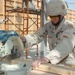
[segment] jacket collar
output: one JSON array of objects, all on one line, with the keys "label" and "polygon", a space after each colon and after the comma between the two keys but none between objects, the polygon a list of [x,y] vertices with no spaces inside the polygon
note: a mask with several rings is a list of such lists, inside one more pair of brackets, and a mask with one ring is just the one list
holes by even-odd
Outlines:
[{"label": "jacket collar", "polygon": [[61,22],[57,28],[57,29],[54,28],[56,27],[52,25],[52,29],[55,29],[53,30],[54,34],[57,34],[62,28],[65,21],[65,17]]}]

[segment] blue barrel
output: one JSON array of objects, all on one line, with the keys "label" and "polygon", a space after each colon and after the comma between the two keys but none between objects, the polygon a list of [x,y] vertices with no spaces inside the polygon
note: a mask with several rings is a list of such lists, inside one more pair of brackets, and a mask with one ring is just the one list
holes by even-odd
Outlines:
[{"label": "blue barrel", "polygon": [[14,36],[19,36],[17,32],[13,31],[0,30],[0,42],[1,40],[2,44],[5,44],[9,37]]}]

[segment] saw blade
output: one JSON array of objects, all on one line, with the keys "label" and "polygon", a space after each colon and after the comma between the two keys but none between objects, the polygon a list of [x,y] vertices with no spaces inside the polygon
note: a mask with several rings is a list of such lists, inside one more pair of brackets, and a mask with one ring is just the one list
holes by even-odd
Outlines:
[{"label": "saw blade", "polygon": [[22,40],[21,41],[20,37],[16,36],[11,36],[11,38],[10,36],[8,40],[10,40],[13,44],[15,48],[17,48],[18,51],[21,52],[24,50],[24,46]]},{"label": "saw blade", "polygon": [[[8,45],[9,41],[7,44],[8,47],[12,46],[10,45],[13,44],[14,48],[15,49],[11,48],[13,49],[9,51],[9,52],[13,50],[13,53],[11,52],[12,53],[1,58],[0,57],[0,61],[8,63],[11,63],[11,60],[14,59],[19,58],[24,49],[24,46],[22,40],[21,41],[20,37],[16,36],[11,36],[11,38],[10,36],[8,40],[12,42],[9,44]],[[14,50],[15,50],[17,49],[17,51],[15,53]]]}]

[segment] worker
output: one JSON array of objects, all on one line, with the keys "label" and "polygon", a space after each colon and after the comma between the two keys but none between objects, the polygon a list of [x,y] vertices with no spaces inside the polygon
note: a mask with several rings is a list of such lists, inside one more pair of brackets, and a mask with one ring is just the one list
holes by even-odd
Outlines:
[{"label": "worker", "polygon": [[35,8],[34,4],[32,0],[28,0],[28,3],[27,0],[22,0],[22,6],[23,10],[25,8],[27,8],[27,4],[28,4],[28,8],[31,9],[35,9]]},{"label": "worker", "polygon": [[27,5],[26,0],[22,0],[22,7],[23,9],[26,8]]},{"label": "worker", "polygon": [[75,24],[72,22],[66,19],[65,17],[67,14],[68,7],[67,6],[64,0],[50,0],[47,4],[47,9],[46,7],[47,13],[47,14],[50,18],[51,20],[48,22],[41,28],[34,33],[32,34],[28,34],[24,36],[21,36],[22,41],[25,43],[25,48],[32,46],[39,43],[44,40],[44,39],[47,35],[48,39],[49,47],[50,51],[49,54],[48,54],[43,58],[36,59],[32,64],[33,67],[39,66],[41,63],[48,63],[50,62],[52,64],[57,64],[64,60],[65,58],[65,62],[64,63],[72,65],[75,65],[75,56],[74,58],[75,53],[74,55],[75,51],[74,49],[75,43]]}]

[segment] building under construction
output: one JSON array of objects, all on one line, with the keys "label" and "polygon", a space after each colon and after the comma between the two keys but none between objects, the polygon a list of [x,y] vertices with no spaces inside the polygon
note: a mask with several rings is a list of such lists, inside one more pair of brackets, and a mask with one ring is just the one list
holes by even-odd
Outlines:
[{"label": "building under construction", "polygon": [[[42,0],[33,0],[34,5],[34,9],[29,9],[29,7],[28,7],[24,9],[22,9],[22,0],[1,0],[0,3],[1,4],[0,11],[0,19],[8,19],[8,22],[5,22],[5,24],[0,25],[0,29],[3,30],[3,29],[6,30],[14,30],[18,32],[18,33],[22,35],[25,34],[32,33],[38,29],[39,29],[40,25],[41,24],[42,24],[40,20],[42,20],[42,22],[44,22],[42,18],[41,12],[43,12],[44,8],[43,8],[44,6],[42,2]],[[75,11],[70,9],[68,11],[68,16],[67,14],[66,18],[74,22],[75,24],[75,19],[74,21],[75,17]],[[41,7],[42,5],[43,7]]]},{"label": "building under construction", "polygon": [[[30,8],[29,1],[31,0],[26,0],[27,5],[23,8],[23,3],[22,1],[24,0],[0,0],[0,20],[7,20],[5,19],[9,20],[3,24],[0,24],[0,30],[13,31],[13,30],[17,32],[20,35],[25,35],[23,34],[27,35],[29,33],[33,33],[41,27],[42,27],[47,20],[46,9],[45,10],[46,2],[45,0],[32,0],[32,2],[33,2],[31,7]],[[15,74],[22,75],[20,74],[25,75],[23,74],[27,75],[31,75],[29,74],[34,75],[75,75],[75,66],[71,65],[73,66],[64,66],[60,64],[60,65],[44,64],[40,65],[40,67],[33,70],[32,69],[30,66],[32,65],[30,65],[32,61],[33,60],[28,59],[28,47],[26,50],[26,59],[24,60],[20,59],[20,61],[19,59],[15,60],[12,60],[12,64],[17,64],[19,62],[19,65],[22,61],[23,63],[25,62],[26,64],[21,64],[21,68],[23,65],[23,70],[22,68],[18,70],[14,71],[9,71],[11,72],[5,71],[5,74],[3,70],[2,72],[1,70],[0,75],[14,75],[12,74],[17,75]],[[75,24],[75,10],[68,9],[68,14],[64,17],[67,18],[69,20],[73,21]],[[38,56],[38,45],[36,46],[36,50],[35,54],[36,53],[35,57]],[[6,65],[5,64],[1,65],[4,66],[4,69]],[[0,60],[2,60],[1,57]],[[6,61],[5,58],[4,61]],[[32,52],[31,54],[33,55]],[[26,66],[26,70],[25,68]]]}]

